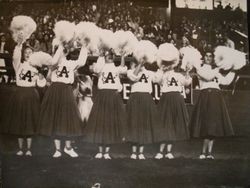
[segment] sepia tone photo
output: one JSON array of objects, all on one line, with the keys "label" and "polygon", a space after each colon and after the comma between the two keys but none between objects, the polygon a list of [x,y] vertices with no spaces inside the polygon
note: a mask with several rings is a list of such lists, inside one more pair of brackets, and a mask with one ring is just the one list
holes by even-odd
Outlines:
[{"label": "sepia tone photo", "polygon": [[0,188],[192,188],[250,188],[250,81],[248,12],[249,2],[244,0],[19,0],[0,0]]}]

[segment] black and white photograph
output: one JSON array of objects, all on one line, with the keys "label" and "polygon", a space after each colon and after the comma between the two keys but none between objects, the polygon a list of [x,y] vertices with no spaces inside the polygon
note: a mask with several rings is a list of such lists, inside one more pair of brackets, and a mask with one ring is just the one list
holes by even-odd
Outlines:
[{"label": "black and white photograph", "polygon": [[0,188],[229,188],[250,188],[250,81],[248,8],[250,3],[246,0],[0,0]]}]

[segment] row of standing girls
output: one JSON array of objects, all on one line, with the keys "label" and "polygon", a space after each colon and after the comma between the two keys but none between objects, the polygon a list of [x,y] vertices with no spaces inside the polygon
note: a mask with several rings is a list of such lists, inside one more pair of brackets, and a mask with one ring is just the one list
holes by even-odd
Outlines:
[{"label": "row of standing girls", "polygon": [[[17,89],[13,94],[1,129],[1,133],[19,135],[19,148],[18,155],[23,155],[23,137],[27,138],[27,148],[26,155],[31,155],[31,136],[36,134],[53,137],[56,150],[53,157],[57,158],[62,155],[61,146],[61,140],[65,140],[64,152],[73,157],[79,157],[71,144],[71,140],[78,136],[82,136],[86,142],[98,144],[99,148],[95,158],[111,159],[110,152],[111,145],[125,141],[132,143],[132,150],[131,159],[145,159],[144,152],[144,145],[154,143],[160,143],[159,152],[155,155],[156,159],[166,158],[170,159],[174,158],[172,151],[173,141],[186,140],[191,137],[204,138],[204,144],[199,159],[213,158],[212,153],[213,140],[217,137],[232,136],[233,132],[231,123],[223,97],[219,89],[219,84],[230,84],[229,80],[211,68],[212,57],[208,57],[213,52],[207,52],[205,58],[205,65],[196,70],[200,78],[201,92],[190,122],[181,91],[182,86],[190,84],[192,80],[189,74],[189,68],[184,75],[173,70],[179,64],[179,52],[175,47],[170,45],[171,54],[166,53],[160,60],[161,66],[157,72],[149,71],[145,66],[147,62],[137,62],[129,71],[124,65],[124,57],[121,56],[121,66],[115,66],[114,61],[115,55],[112,50],[106,51],[104,57],[99,57],[97,62],[93,66],[93,72],[98,75],[98,90],[94,100],[94,104],[86,128],[82,124],[76,101],[73,95],[72,85],[74,81],[74,71],[86,63],[87,55],[87,49],[82,47],[78,60],[74,61],[65,59],[69,51],[60,45],[53,58],[53,65],[50,70],[52,84],[47,89],[40,108],[39,97],[34,86],[45,86],[47,80],[35,69],[27,63],[31,51],[29,47],[24,49],[24,61],[21,63],[21,43],[16,46],[13,56],[17,81]],[[120,77],[124,73],[131,81],[131,94],[126,109],[119,94],[122,89]],[[162,95],[158,105],[156,106],[151,95],[152,89],[152,82],[160,83]],[[204,68],[210,69],[216,73],[208,78],[203,77]],[[167,143],[167,149],[166,156],[164,150]]]}]

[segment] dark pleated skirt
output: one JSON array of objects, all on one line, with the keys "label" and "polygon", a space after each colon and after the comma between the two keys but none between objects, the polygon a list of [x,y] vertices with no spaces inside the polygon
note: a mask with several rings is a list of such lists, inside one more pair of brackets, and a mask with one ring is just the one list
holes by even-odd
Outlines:
[{"label": "dark pleated skirt", "polygon": [[191,132],[191,136],[195,138],[202,138],[219,137],[230,136],[234,135],[234,133],[232,125],[224,99],[222,94],[220,90],[218,89],[203,89],[205,90],[201,90],[197,103],[195,106],[190,123]]},{"label": "dark pleated skirt", "polygon": [[168,92],[163,94],[158,104],[158,108],[160,119],[160,123],[158,127],[155,127],[156,130],[154,131],[155,135],[155,142],[161,142],[176,141],[185,140],[189,139],[189,132],[188,123],[189,119],[187,109],[184,100],[183,96],[178,92]]},{"label": "dark pleated skirt", "polygon": [[155,125],[156,127],[159,121],[157,109],[152,97],[149,93],[145,93],[137,92],[131,94],[127,104],[127,129],[126,127],[127,133],[126,140],[129,142],[140,144],[149,144],[154,142],[154,135],[153,131]]},{"label": "dark pleated skirt", "polygon": [[6,134],[11,134],[21,136],[31,136],[35,134],[38,124],[40,105],[39,95],[35,87],[19,87],[17,86],[15,90],[11,95],[9,100],[8,105],[5,111],[1,125],[1,133]]},{"label": "dark pleated skirt", "polygon": [[57,137],[67,137],[82,136],[82,129],[83,129],[79,111],[77,105],[76,101],[73,95],[72,85],[67,84],[63,83],[55,82],[48,88],[44,96],[41,107],[41,112],[39,125],[38,132],[40,135]]},{"label": "dark pleated skirt", "polygon": [[126,123],[126,119],[125,108],[123,102],[119,93],[115,90],[106,89],[102,89],[97,91],[96,97],[94,98],[93,105],[86,128],[84,129],[85,135],[85,141],[90,143],[103,144],[110,144],[121,143],[124,135],[124,127]]}]

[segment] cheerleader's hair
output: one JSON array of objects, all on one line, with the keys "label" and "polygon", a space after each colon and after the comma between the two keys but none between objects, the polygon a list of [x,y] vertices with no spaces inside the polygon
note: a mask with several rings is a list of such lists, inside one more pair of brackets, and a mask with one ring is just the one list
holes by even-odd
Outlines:
[{"label": "cheerleader's hair", "polygon": [[217,46],[214,53],[214,60],[217,67],[224,70],[238,70],[242,68],[242,67],[246,65],[246,54],[237,50],[228,47],[222,46]]},{"label": "cheerleader's hair", "polygon": [[158,50],[155,44],[148,40],[140,40],[135,47],[135,49],[133,53],[134,56],[139,63],[143,62],[151,64],[156,61],[157,57],[157,52]]},{"label": "cheerleader's hair", "polygon": [[13,17],[13,18],[10,25],[10,29],[12,33],[12,37],[15,42],[18,42],[20,39],[22,43],[26,41],[36,29],[37,26],[35,22],[31,17],[27,16],[20,15]]},{"label": "cheerleader's hair", "polygon": [[198,50],[192,47],[184,47],[182,50],[182,54],[181,69],[183,69],[185,71],[189,69],[190,70],[194,68],[194,67],[197,68],[201,66],[202,62],[202,56]]},{"label": "cheerleader's hair", "polygon": [[114,38],[116,41],[115,45],[114,50],[117,55],[129,55],[133,53],[135,49],[138,42],[137,38],[136,37],[131,31],[127,31],[119,30],[114,33]]},{"label": "cheerleader's hair", "polygon": [[52,65],[52,56],[47,53],[40,51],[39,52],[35,52],[30,56],[29,61],[30,65],[34,66],[35,67],[39,67],[48,66]]},{"label": "cheerleader's hair", "polygon": [[157,54],[157,64],[159,67],[166,66],[171,66],[172,68],[176,67],[179,63],[179,57],[180,55],[178,49],[171,43],[164,43],[159,46]]},{"label": "cheerleader's hair", "polygon": [[75,33],[75,24],[68,21],[62,20],[63,21],[59,21],[55,24],[54,28],[55,38],[57,38],[53,40],[57,40],[57,44],[58,42],[58,41],[63,45],[70,42],[70,41],[74,39]]}]

